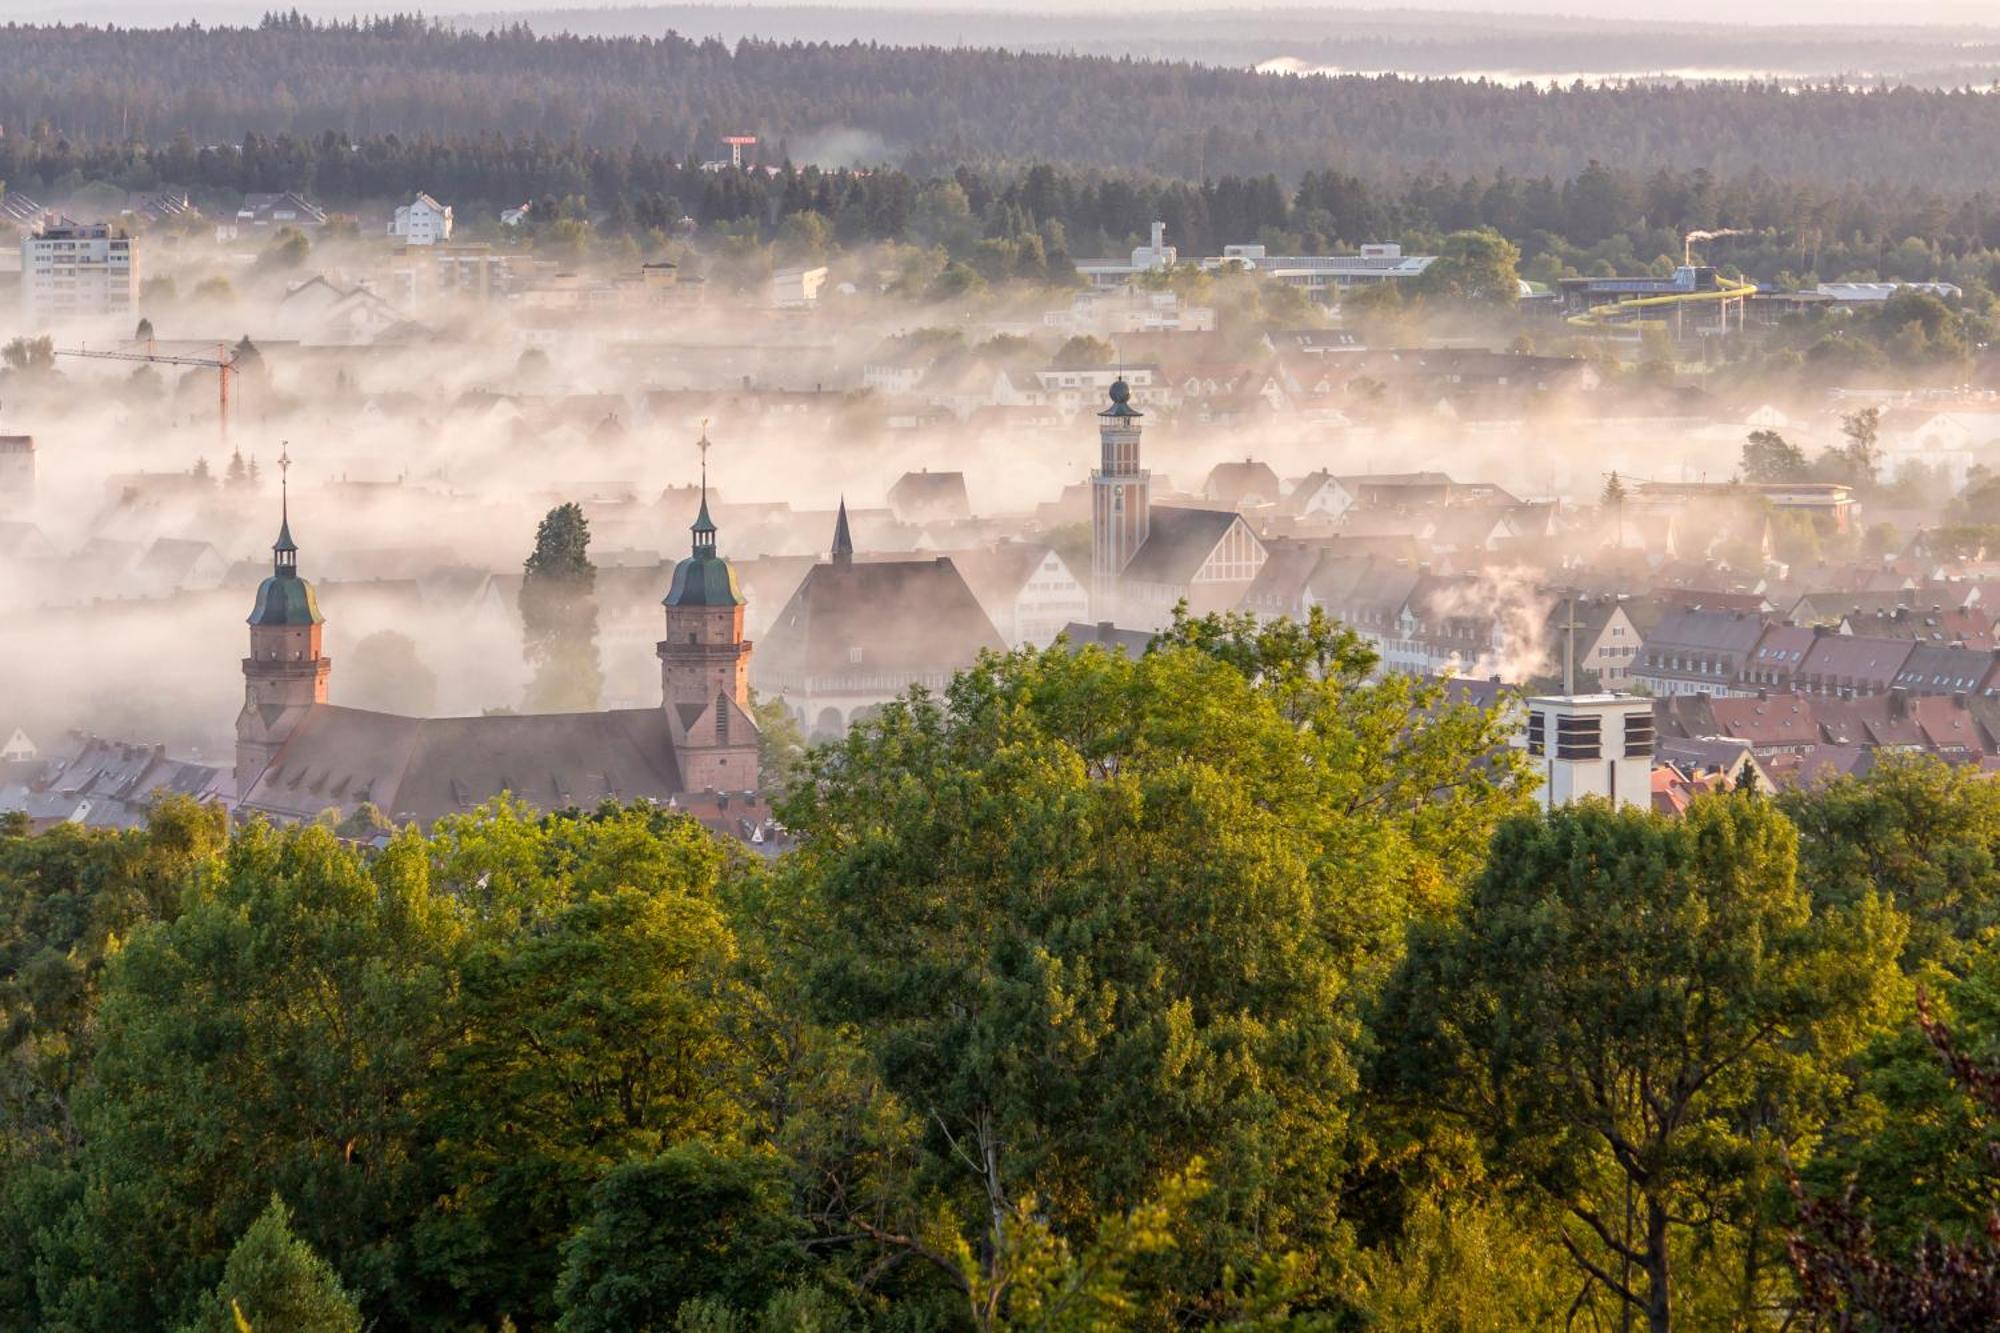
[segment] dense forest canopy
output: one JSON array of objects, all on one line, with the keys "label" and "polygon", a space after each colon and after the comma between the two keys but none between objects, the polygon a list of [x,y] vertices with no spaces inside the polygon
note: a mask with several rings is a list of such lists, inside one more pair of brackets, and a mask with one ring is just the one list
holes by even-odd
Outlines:
[{"label": "dense forest canopy", "polygon": [[784,811],[800,845],[774,865],[646,803],[536,815],[509,801],[383,838],[369,815],[280,831],[172,797],[141,832],[0,824],[0,1268],[0,1326],[81,1330],[402,1328],[937,1333],[961,1330],[1512,1328],[1993,1327],[1995,1178],[2000,786],[1932,760],[1885,760],[1872,776],[1776,797],[1750,788],[1703,797],[1680,819],[1595,804],[1540,814],[1500,719],[1404,676],[1372,681],[1373,653],[1316,613],[1307,623],[1183,619],[1139,658],[1056,647],[985,658],[937,697],[918,691],[804,760]]},{"label": "dense forest canopy", "polygon": [[622,149],[635,144],[681,157],[715,153],[721,134],[750,132],[797,149],[831,130],[874,137],[880,157],[932,172],[972,163],[1062,162],[1191,178],[1272,172],[1288,180],[1334,161],[1369,176],[1429,165],[1446,172],[1574,175],[1595,158],[1637,172],[1704,167],[1716,173],[1961,190],[2000,170],[2000,103],[1985,93],[1731,85],[1532,88],[1391,78],[1289,78],[1197,65],[1047,54],[853,44],[692,41],[669,33],[655,38],[538,37],[524,27],[482,34],[453,32],[412,17],[323,26],[293,16],[250,28],[111,30],[83,26],[8,26],[0,43],[0,119],[10,130],[43,128],[81,140],[168,140],[184,129],[199,143],[233,142],[246,131],[418,135],[535,134]]}]

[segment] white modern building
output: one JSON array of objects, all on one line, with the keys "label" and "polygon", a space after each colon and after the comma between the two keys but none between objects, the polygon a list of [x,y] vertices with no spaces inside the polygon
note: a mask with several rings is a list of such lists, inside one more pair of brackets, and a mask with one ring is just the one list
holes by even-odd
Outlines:
[{"label": "white modern building", "polygon": [[1075,265],[1077,272],[1097,288],[1120,287],[1141,274],[1169,271],[1178,261],[1178,249],[1165,243],[1165,223],[1156,221],[1151,224],[1149,245],[1137,246],[1130,252],[1129,261],[1113,260],[1080,260]]},{"label": "white modern building", "polygon": [[1527,699],[1525,722],[1517,736],[1542,782],[1539,798],[1546,809],[1591,797],[1607,800],[1615,807],[1652,808],[1651,771],[1655,731],[1651,699],[1618,693],[1535,696]]},{"label": "white modern building", "polygon": [[25,312],[33,319],[57,319],[88,316],[131,315],[137,310],[139,267],[136,244],[123,230],[107,224],[78,224],[65,219],[48,221],[21,236],[21,287]]},{"label": "white modern building", "polygon": [[1363,244],[1356,255],[1271,256],[1262,244],[1225,245],[1223,255],[1201,260],[1204,270],[1240,268],[1258,272],[1284,284],[1302,289],[1316,300],[1330,302],[1349,289],[1420,276],[1437,257],[1404,255],[1397,243]]},{"label": "white modern building", "polygon": [[388,226],[388,234],[410,245],[434,245],[450,240],[453,228],[452,208],[421,192],[411,203],[399,206]]}]

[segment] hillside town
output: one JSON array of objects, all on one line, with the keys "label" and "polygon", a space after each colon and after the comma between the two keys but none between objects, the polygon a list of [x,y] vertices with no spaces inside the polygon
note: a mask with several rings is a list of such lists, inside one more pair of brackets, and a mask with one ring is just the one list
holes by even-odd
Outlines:
[{"label": "hillside town", "polygon": [[1657,0],[1565,0],[1560,11],[1303,5],[495,5],[420,13],[89,0],[7,21],[0,67],[0,1328],[88,1333],[1518,1333],[2000,1329],[2000,172],[2000,27],[1962,0],[1873,9],[1782,0],[1742,13]]},{"label": "hillside town", "polygon": [[[168,190],[86,223],[10,193],[4,220],[19,234],[19,336],[8,350],[0,454],[0,637],[17,663],[76,658],[8,692],[0,803],[41,823],[135,826],[160,792],[184,792],[282,820],[371,811],[424,825],[506,794],[547,809],[653,797],[758,844],[782,838],[758,777],[754,701],[773,703],[806,740],[829,740],[917,686],[937,693],[982,654],[1064,645],[1137,653],[1178,615],[1336,620],[1369,644],[1382,672],[1406,673],[1510,712],[1553,801],[1588,792],[1672,812],[1704,789],[1805,786],[1907,751],[2000,771],[2000,391],[1854,384],[1762,395],[1754,377],[1655,371],[1663,347],[1684,366],[1802,318],[1842,328],[1891,302],[1943,304],[1963,295],[1946,283],[1822,283],[1810,291],[1769,291],[1691,262],[1665,279],[1517,281],[1504,345],[1373,316],[1447,261],[1372,242],[1351,256],[1277,255],[1251,242],[1183,260],[1161,223],[1125,257],[1078,261],[1073,290],[1034,285],[963,309],[903,303],[811,263],[748,280],[696,252],[622,267],[518,244],[533,206],[471,222],[421,191],[369,230],[295,193],[253,194],[213,216]],[[602,712],[571,724],[516,715],[524,630],[519,548],[541,503],[575,505],[588,528]],[[659,621],[693,559],[726,594],[729,625],[696,633],[738,665],[716,696],[678,685]],[[306,599],[283,685],[256,683],[268,645],[236,665],[230,627],[269,577]],[[1556,700],[1594,700],[1584,711],[1647,741],[1545,749],[1533,737]],[[282,537],[274,576],[261,556],[279,500],[308,541],[310,582]],[[229,742],[236,678],[251,677]]]}]

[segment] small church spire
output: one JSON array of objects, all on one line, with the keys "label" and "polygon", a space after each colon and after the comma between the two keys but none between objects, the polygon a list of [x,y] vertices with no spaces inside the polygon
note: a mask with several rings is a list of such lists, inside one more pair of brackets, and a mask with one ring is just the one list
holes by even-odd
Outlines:
[{"label": "small church spire", "polygon": [[289,529],[288,498],[288,472],[290,463],[287,442],[282,448],[278,462],[281,474],[281,528],[273,547],[274,573],[281,575],[295,574],[297,567],[297,548]]},{"label": "small church spire", "polygon": [[843,494],[839,506],[831,553],[835,563],[850,563],[853,556],[853,546],[849,526],[849,522]]},{"label": "small church spire", "polygon": [[701,454],[701,483],[699,512],[691,530],[693,535],[692,548],[695,556],[714,555],[717,528],[710,515],[707,502],[706,477],[706,457],[711,444],[706,434],[707,419],[703,419],[701,434],[697,444]]}]

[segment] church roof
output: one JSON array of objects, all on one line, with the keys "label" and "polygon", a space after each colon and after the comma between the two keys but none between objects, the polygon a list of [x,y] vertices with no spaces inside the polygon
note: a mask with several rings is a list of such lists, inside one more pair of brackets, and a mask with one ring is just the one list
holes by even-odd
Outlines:
[{"label": "church roof", "polygon": [[1150,511],[1148,538],[1121,573],[1121,581],[1170,585],[1187,584],[1207,561],[1232,525],[1241,520],[1234,511],[1155,506]]},{"label": "church roof", "polygon": [[668,606],[733,606],[745,603],[736,573],[729,561],[710,553],[684,558],[676,565],[670,588],[662,603]]},{"label": "church roof", "polygon": [[269,575],[260,584],[253,609],[247,623],[254,627],[308,626],[323,623],[312,584],[294,572],[286,571]]},{"label": "church roof", "polygon": [[764,638],[751,669],[766,676],[840,675],[857,669],[870,673],[920,673],[956,670],[972,664],[981,649],[1005,651],[1005,645],[960,572],[950,559],[841,561],[814,565]]},{"label": "church roof", "polygon": [[246,808],[292,818],[311,818],[328,808],[351,809],[368,800],[399,822],[413,820],[426,827],[445,815],[467,811],[507,790],[538,808],[590,807],[606,799],[665,801],[683,790],[667,714],[657,708],[581,713],[416,719],[331,705],[314,705],[242,801]]}]

